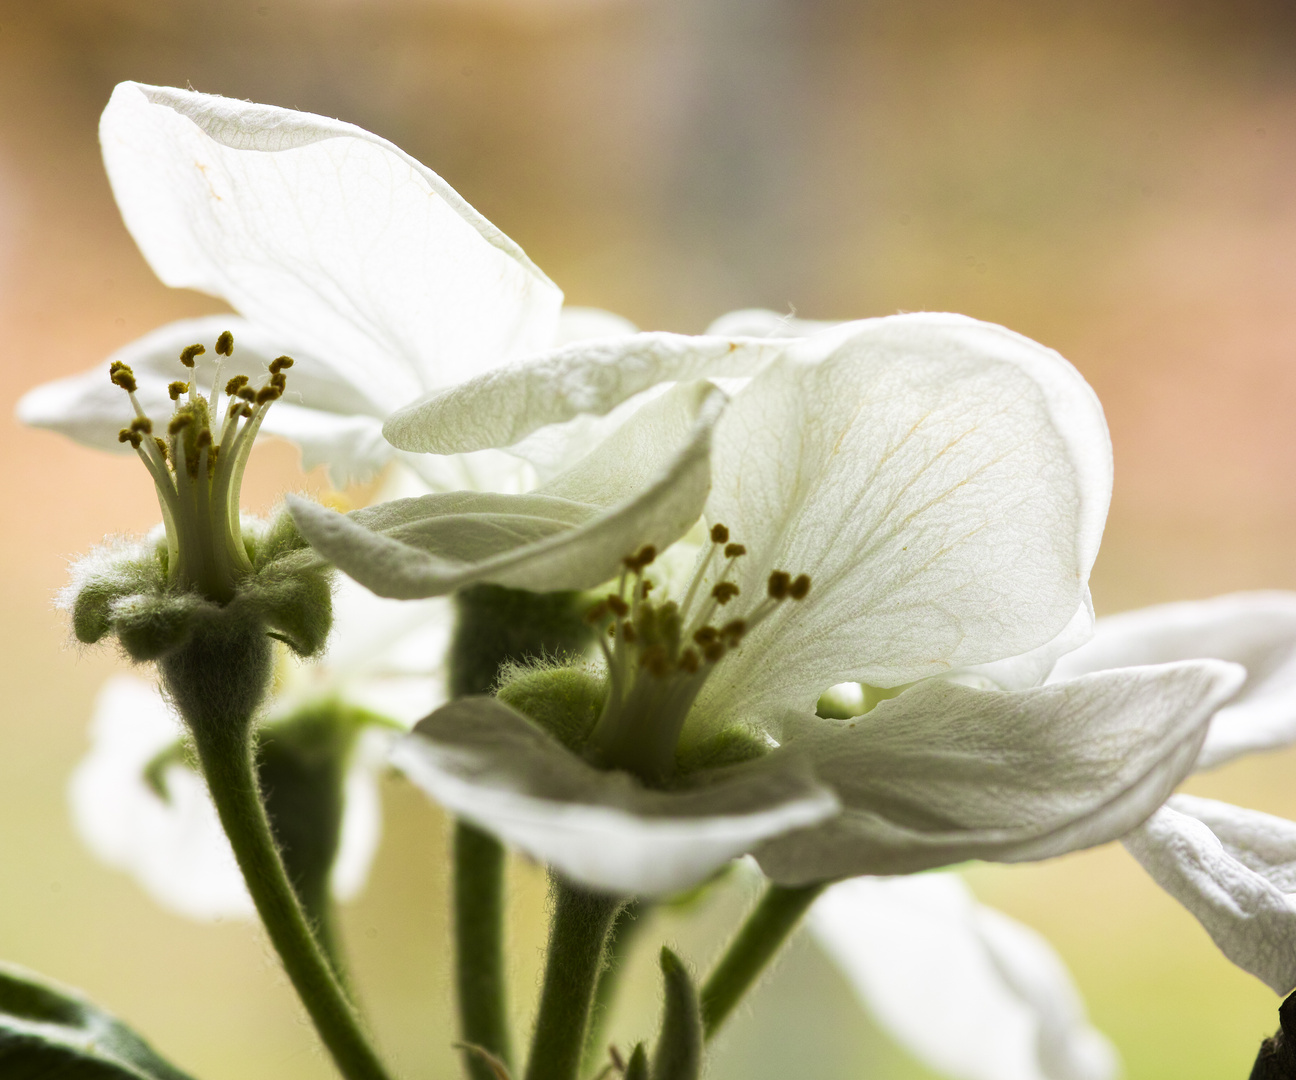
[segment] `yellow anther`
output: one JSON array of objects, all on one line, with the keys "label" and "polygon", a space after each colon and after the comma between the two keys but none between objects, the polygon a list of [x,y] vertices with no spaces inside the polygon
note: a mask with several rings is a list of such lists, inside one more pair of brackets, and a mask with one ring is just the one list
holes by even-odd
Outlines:
[{"label": "yellow anther", "polygon": [[119,443],[131,443],[133,447],[138,445],[139,437],[137,433],[128,428],[119,429],[118,439]]},{"label": "yellow anther", "polygon": [[192,416],[187,413],[178,413],[172,417],[168,425],[168,434],[175,435],[189,425],[192,421]]},{"label": "yellow anther", "polygon": [[811,580],[809,576],[805,574],[800,574],[791,584],[789,590],[789,596],[794,600],[798,601],[804,599],[810,590]]},{"label": "yellow anther", "polygon": [[728,543],[724,549],[724,555],[728,558],[736,558],[745,555],[747,550],[744,545],[737,543]]},{"label": "yellow anther", "polygon": [[282,393],[286,386],[286,376],[281,372],[276,372],[271,375],[270,381],[270,385],[276,388]]},{"label": "yellow anther", "polygon": [[189,383],[177,380],[168,384],[168,393],[171,400],[176,401],[189,390]]},{"label": "yellow anther", "polygon": [[702,627],[694,633],[693,640],[700,646],[705,647],[713,643],[719,639],[719,631],[713,626],[708,625]]},{"label": "yellow anther", "polygon": [[254,401],[256,397],[256,391],[245,385],[237,391],[237,396],[245,401],[250,402]]},{"label": "yellow anther", "polygon": [[607,606],[617,617],[623,618],[629,613],[630,609],[629,605],[620,597],[614,594],[610,594],[606,599]]},{"label": "yellow anther", "polygon": [[659,678],[663,678],[670,674],[670,659],[665,647],[659,644],[649,646],[642,651],[639,660],[640,666],[646,669],[653,675]]},{"label": "yellow anther", "polygon": [[640,586],[640,590],[642,598],[646,598],[655,586],[655,584],[652,580],[644,579]]},{"label": "yellow anther", "polygon": [[720,660],[724,655],[726,650],[724,645],[717,641],[709,644],[703,647],[703,655],[707,662],[714,664]]},{"label": "yellow anther", "polygon": [[277,358],[270,363],[269,369],[272,374],[277,374],[282,371],[292,367],[295,361],[290,357],[285,355]]},{"label": "yellow anther", "polygon": [[200,344],[193,344],[184,348],[180,354],[180,362],[185,366],[191,368],[195,366],[196,357],[204,354],[206,350],[204,346]]},{"label": "yellow anther", "polygon": [[209,429],[205,428],[198,433],[195,442],[198,449],[210,447],[212,443],[212,435]]},{"label": "yellow anther", "polygon": [[130,393],[137,391],[137,383],[131,367],[120,361],[115,361],[110,366],[110,380],[114,384]]},{"label": "yellow anther", "polygon": [[690,647],[683,650],[680,655],[678,661],[679,667],[688,674],[692,674],[696,672],[700,665],[700,658],[698,652]]},{"label": "yellow anther", "polygon": [[239,393],[241,389],[247,385],[249,381],[248,376],[244,375],[236,375],[226,382],[225,390],[226,396],[233,397]]},{"label": "yellow anther", "polygon": [[710,535],[711,541],[716,544],[723,544],[728,542],[730,533],[727,527],[722,524],[716,524],[711,528]]},{"label": "yellow anther", "polygon": [[775,570],[770,575],[768,581],[768,595],[778,601],[785,599],[789,594],[792,583],[791,575],[781,570]]},{"label": "yellow anther", "polygon": [[609,611],[609,606],[606,601],[599,601],[588,610],[585,616],[585,621],[591,624],[596,624],[602,621],[607,615]]},{"label": "yellow anther", "polygon": [[719,633],[721,637],[727,640],[731,647],[735,647],[745,634],[747,627],[745,620],[739,618],[730,621],[720,628]]},{"label": "yellow anther", "polygon": [[218,355],[229,356],[232,354],[233,346],[233,336],[231,332],[227,330],[219,335],[215,346],[215,350]]},{"label": "yellow anther", "polygon": [[258,390],[255,395],[255,404],[260,405],[276,400],[280,396],[280,392],[275,386],[265,385]]},{"label": "yellow anther", "polygon": [[627,621],[620,624],[622,638],[629,644],[635,644],[639,636],[633,624]]},{"label": "yellow anther", "polygon": [[161,438],[155,437],[154,442],[163,460],[167,460],[168,456],[168,448],[166,442]]},{"label": "yellow anther", "polygon": [[146,417],[138,417],[131,421],[130,428],[132,431],[146,434],[152,434],[152,421]]},{"label": "yellow anther", "polygon": [[739,587],[734,583],[725,581],[719,583],[714,586],[711,592],[712,597],[723,606],[740,593]]}]

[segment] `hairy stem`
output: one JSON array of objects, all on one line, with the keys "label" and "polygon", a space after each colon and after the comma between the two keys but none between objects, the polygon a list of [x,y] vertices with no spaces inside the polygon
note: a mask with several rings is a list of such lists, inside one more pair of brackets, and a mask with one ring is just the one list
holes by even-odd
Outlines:
[{"label": "hairy stem", "polygon": [[604,962],[607,936],[622,902],[620,898],[588,891],[553,877],[554,905],[541,1001],[525,1076],[526,1080],[577,1080],[596,985]]},{"label": "hairy stem", "polygon": [[389,1080],[389,1074],[372,1048],[330,964],[318,944],[279,857],[259,793],[253,759],[249,723],[243,717],[224,724],[207,723],[191,725],[200,762],[220,818],[261,919],[289,977],[337,1067],[347,1080]]},{"label": "hairy stem", "polygon": [[701,1008],[705,1038],[711,1039],[742,998],[752,987],[764,969],[783,945],[806,911],[826,886],[821,884],[792,888],[772,884],[750,914],[703,986],[701,993]]},{"label": "hairy stem", "polygon": [[[493,837],[462,821],[456,825],[454,837],[454,927],[456,946],[456,979],[462,1039],[471,1046],[482,1048],[506,1065],[511,1065],[511,1043],[506,1005],[504,958],[502,944],[505,857],[502,847]],[[491,1062],[479,1054],[465,1050],[463,1063],[473,1080],[497,1080]]]},{"label": "hairy stem", "polygon": [[624,905],[617,914],[608,936],[605,963],[597,982],[593,999],[582,1064],[582,1073],[593,1071],[602,1055],[601,1040],[631,946],[638,936],[652,904],[634,898]]}]

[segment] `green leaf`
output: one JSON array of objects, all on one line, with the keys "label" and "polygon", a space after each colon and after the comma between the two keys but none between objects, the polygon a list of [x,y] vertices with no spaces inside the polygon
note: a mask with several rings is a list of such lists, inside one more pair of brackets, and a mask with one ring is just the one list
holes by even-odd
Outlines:
[{"label": "green leaf", "polygon": [[138,1035],[80,995],[14,965],[0,964],[0,1075],[9,1080],[190,1080],[189,1076],[162,1059]]},{"label": "green leaf", "polygon": [[647,1058],[643,1043],[639,1043],[635,1047],[624,1074],[625,1080],[649,1080],[649,1072]]},{"label": "green leaf", "polygon": [[662,1026],[652,1063],[652,1080],[697,1080],[701,1073],[703,1042],[703,1028],[697,991],[685,965],[670,949],[663,947],[661,955],[665,999]]}]

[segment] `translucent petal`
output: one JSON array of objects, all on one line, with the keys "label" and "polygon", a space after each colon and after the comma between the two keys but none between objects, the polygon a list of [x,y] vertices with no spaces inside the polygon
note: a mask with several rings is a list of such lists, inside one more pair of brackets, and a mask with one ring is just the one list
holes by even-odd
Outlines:
[{"label": "translucent petal", "polygon": [[973,859],[1016,861],[1041,859],[1117,839],[1144,821],[1190,770],[1213,712],[1242,683],[1243,669],[1217,660],[1193,662],[1101,672],[1062,683],[1021,691],[981,690],[937,679],[921,683],[852,720],[832,721],[807,716],[787,732],[790,747],[811,760],[817,777],[836,792],[844,807],[842,814],[815,827],[774,840],[755,853],[766,875],[790,885],[871,874],[907,873]]},{"label": "translucent petal", "polygon": [[110,181],[127,226],[158,276],[170,286],[192,288],[223,298],[247,318],[334,367],[336,373],[360,375],[384,413],[438,386],[454,383],[511,357],[549,346],[556,331],[561,294],[513,242],[477,213],[438,176],[388,142],[354,126],[319,116],[187,91],[122,82],[115,90],[101,121],[100,137]]},{"label": "translucent petal", "polygon": [[1296,592],[1255,592],[1226,595],[1206,600],[1160,605],[1099,619],[1094,640],[1058,661],[1052,679],[1064,679],[1090,671],[1116,667],[1210,657],[1236,662],[1247,667],[1247,680],[1236,696],[1216,713],[1196,768],[1209,769],[1248,753],[1279,748],[1296,741]]}]

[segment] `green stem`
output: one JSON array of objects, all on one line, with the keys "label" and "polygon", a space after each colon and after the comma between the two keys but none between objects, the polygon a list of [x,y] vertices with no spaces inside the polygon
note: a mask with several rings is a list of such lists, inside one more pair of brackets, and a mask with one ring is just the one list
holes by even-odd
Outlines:
[{"label": "green stem", "polygon": [[602,1053],[601,1040],[631,945],[638,936],[651,904],[633,898],[621,908],[614,921],[607,940],[606,961],[596,985],[582,1060],[582,1073],[593,1071]]},{"label": "green stem", "polygon": [[604,958],[607,936],[622,902],[619,898],[582,889],[553,877],[554,906],[542,995],[524,1080],[576,1080],[585,1043],[590,1010]]},{"label": "green stem", "polygon": [[[506,1006],[504,960],[502,944],[504,857],[503,847],[491,836],[462,821],[456,825],[454,837],[454,920],[456,952],[456,975],[462,1040],[469,1045],[480,1047],[509,1066],[511,1059],[510,1035]],[[464,1053],[464,1064],[473,1080],[496,1080],[497,1075],[488,1059],[467,1049]]]},{"label": "green stem", "polygon": [[200,762],[220,818],[261,919],[287,973],[340,1072],[349,1080],[389,1080],[389,1075],[369,1043],[329,963],[317,943],[279,857],[259,793],[254,768],[249,724],[239,718],[222,724],[204,723],[191,725]]},{"label": "green stem", "polygon": [[822,884],[793,888],[771,885],[745,922],[702,988],[701,1007],[705,1037],[711,1039],[792,932],[805,912],[826,886]]}]

